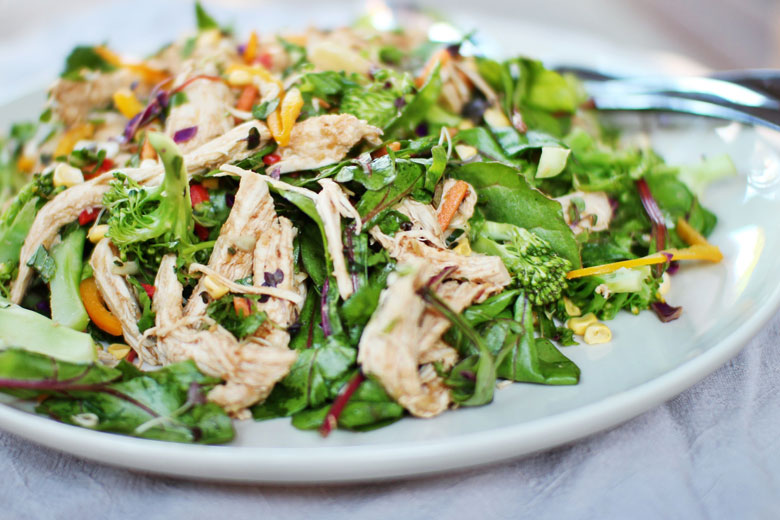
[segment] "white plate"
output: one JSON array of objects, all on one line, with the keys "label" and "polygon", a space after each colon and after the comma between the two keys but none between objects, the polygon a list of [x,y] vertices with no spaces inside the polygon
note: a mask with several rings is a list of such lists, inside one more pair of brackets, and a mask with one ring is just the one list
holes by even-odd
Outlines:
[{"label": "white plate", "polygon": [[[779,134],[726,123],[687,117],[625,115],[617,119],[629,135],[647,132],[655,146],[671,163],[694,162],[703,154],[730,153],[742,175],[710,188],[702,199],[721,219],[711,240],[722,248],[725,258],[721,265],[687,265],[674,277],[669,301],[684,308],[682,319],[662,325],[650,311],[635,317],[625,312],[610,324],[615,339],[608,345],[567,347],[563,352],[582,368],[582,382],[574,388],[516,384],[499,391],[492,405],[449,412],[431,420],[407,419],[370,433],[335,432],[325,440],[314,433],[295,430],[287,419],[238,423],[236,440],[228,446],[193,446],[137,439],[72,427],[24,411],[25,404],[0,405],[0,426],[35,442],[90,459],[125,467],[192,478],[265,482],[319,482],[352,481],[424,474],[499,461],[569,442],[628,420],[688,388],[732,357],[753,336],[780,305],[780,274],[771,260],[780,256],[778,185],[780,181]],[[573,36],[563,40],[551,30],[529,27],[524,31],[511,31],[506,23],[489,19],[473,22],[501,38],[510,51],[528,51],[543,33],[553,42],[544,55],[584,62],[583,57],[597,55],[608,47],[594,39]],[[669,71],[685,60],[623,52],[612,61],[600,57],[600,66],[648,67]],[[0,109],[0,123],[21,112],[31,116],[38,112],[37,95]]]}]

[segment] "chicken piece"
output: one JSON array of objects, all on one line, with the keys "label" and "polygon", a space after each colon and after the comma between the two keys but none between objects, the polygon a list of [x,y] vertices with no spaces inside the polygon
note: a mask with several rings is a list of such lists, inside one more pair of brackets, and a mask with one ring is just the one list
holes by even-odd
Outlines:
[{"label": "chicken piece", "polygon": [[313,169],[337,162],[343,159],[351,148],[364,139],[375,146],[381,144],[382,130],[370,125],[365,121],[361,120],[350,114],[340,114],[336,115],[324,115],[310,118],[295,124],[292,130],[289,145],[278,150],[282,160],[273,167],[280,173]]},{"label": "chicken piece", "polygon": [[128,69],[123,68],[109,73],[86,72],[84,81],[77,81],[60,78],[54,83],[50,91],[50,97],[55,103],[54,109],[59,119],[65,123],[66,128],[86,121],[90,111],[108,107],[112,101],[113,94],[120,88],[128,88],[140,78]]},{"label": "chicken piece", "polygon": [[360,233],[362,224],[360,215],[348,199],[338,184],[329,179],[323,179],[318,182],[322,187],[321,193],[317,194],[316,208],[319,215],[322,220],[327,241],[327,247],[333,263],[333,273],[336,279],[340,296],[345,300],[352,295],[354,290],[350,276],[348,272],[342,244],[341,216],[353,218],[356,224],[355,232]]},{"label": "chicken piece", "polygon": [[17,304],[21,302],[34,271],[26,264],[41,244],[49,249],[58,234],[60,228],[76,219],[83,210],[101,204],[104,195],[109,189],[108,185],[90,181],[72,187],[64,191],[43,206],[38,213],[28,233],[20,252],[18,273],[11,291],[11,301]]},{"label": "chicken piece", "polygon": [[[40,245],[50,247],[62,226],[75,220],[84,209],[101,205],[103,196],[109,189],[108,182],[113,179],[114,172],[120,171],[142,184],[160,184],[164,174],[163,166],[159,164],[144,168],[121,168],[108,172],[86,182],[69,188],[59,194],[43,206],[36,216],[21,250],[19,270],[11,291],[11,300],[16,303],[20,302],[31,279],[32,269],[25,263],[34,253]],[[263,123],[256,121],[251,121],[236,127],[224,135],[216,138],[183,157],[189,175],[205,170],[213,168],[227,161],[243,159],[254,153],[255,149],[263,146],[270,138],[270,133]],[[260,139],[259,146],[248,150],[246,138],[252,128],[257,129]]]},{"label": "chicken piece", "polygon": [[[608,229],[613,213],[611,204],[609,198],[605,192],[586,192],[579,191],[560,197],[554,199],[561,204],[565,221],[576,235],[584,231],[603,231]],[[572,221],[572,211],[569,210],[575,202],[575,199],[585,207],[582,209],[578,209],[578,217],[576,221]]]},{"label": "chicken piece", "polygon": [[511,282],[511,278],[505,266],[499,257],[473,253],[467,257],[449,249],[443,249],[428,244],[415,234],[414,230],[407,232],[399,231],[392,237],[384,234],[376,227],[369,233],[387,250],[389,255],[401,263],[407,263],[416,258],[423,258],[437,271],[450,267],[457,268],[449,277],[485,284],[489,284],[488,293],[495,293]]},{"label": "chicken piece", "polygon": [[[235,106],[235,96],[229,87],[222,81],[213,81],[206,79],[197,79],[188,84],[182,91],[186,97],[187,101],[172,108],[165,124],[166,134],[173,137],[177,131],[192,127],[197,129],[194,137],[178,144],[182,152],[187,152],[199,147],[208,141],[229,131],[234,125],[233,116],[228,113],[228,108]],[[193,77],[206,72],[185,71],[180,75],[175,84],[179,85]]]},{"label": "chicken piece", "polygon": [[[242,160],[254,154],[267,144],[271,137],[270,132],[265,124],[259,121],[253,120],[241,124],[184,155],[184,163],[189,175],[216,168],[223,164]],[[146,169],[142,172],[128,173],[128,176],[142,184],[155,185],[162,183],[164,171],[160,165],[156,171]],[[250,138],[256,130],[259,139],[256,145],[249,149]]]},{"label": "chicken piece", "polygon": [[216,386],[207,397],[233,415],[242,418],[248,417],[247,407],[267,397],[274,385],[286,375],[296,358],[296,352],[288,349],[261,345],[252,341],[239,342],[232,334],[216,323],[204,330],[195,326],[206,317],[201,315],[185,318],[182,306],[182,294],[183,288],[176,275],[175,268],[176,256],[167,254],[162,261],[155,282],[156,289],[153,301],[156,317],[155,333],[161,358],[170,363],[192,359],[204,374],[223,379],[226,383]]},{"label": "chicken piece", "polygon": [[390,395],[414,415],[420,417],[430,417],[443,413],[451,400],[449,391],[437,375],[424,383],[418,370],[420,362],[419,340],[422,334],[421,321],[426,311],[426,304],[416,291],[428,281],[431,271],[425,268],[421,259],[400,267],[397,272],[409,271],[403,275],[394,274],[388,282],[388,287],[381,294],[378,307],[364,329],[359,345],[358,362],[365,374],[375,376]]},{"label": "chicken piece", "polygon": [[[260,237],[254,250],[253,268],[254,278],[254,285],[265,285],[296,292],[301,295],[301,301],[304,301],[306,296],[305,275],[296,277],[294,253],[294,239],[297,232],[289,219],[282,217],[276,217],[271,225]],[[278,341],[269,340],[269,336],[277,332],[288,334],[277,327],[287,328],[297,320],[300,310],[300,306],[286,299],[269,297],[266,301],[261,301],[257,303],[258,310],[266,312],[269,320],[274,323],[265,324],[257,335],[278,346],[287,346],[290,339]]]},{"label": "chicken piece", "polygon": [[456,349],[446,343],[442,340],[439,340],[429,348],[421,351],[418,362],[422,365],[439,362],[445,370],[454,366],[460,357]]},{"label": "chicken piece", "polygon": [[[241,179],[234,204],[227,219],[223,225],[210,257],[208,267],[232,281],[246,278],[252,274],[254,253],[258,239],[273,223],[276,217],[274,204],[265,181],[258,175],[245,175]],[[193,292],[194,297],[188,301],[186,312],[188,316],[204,314],[209,299],[201,295],[205,293],[205,276],[199,282]]]},{"label": "chicken piece", "polygon": [[153,340],[142,336],[137,324],[142,312],[134,292],[123,276],[114,273],[112,269],[116,264],[116,254],[108,238],[104,238],[96,245],[91,257],[90,261],[94,274],[95,281],[101,296],[112,314],[120,321],[124,338],[128,345],[135,350],[142,362],[153,364],[159,364]]},{"label": "chicken piece", "polygon": [[[458,229],[462,230],[466,230],[468,226],[468,222],[473,215],[476,205],[478,197],[475,189],[470,184],[466,196],[462,201],[458,207],[458,209],[449,224],[447,229],[443,234],[445,239],[453,232]],[[441,200],[445,200],[447,193],[459,182],[454,179],[446,179],[443,184]],[[441,204],[436,211],[437,223],[440,210],[442,209]]]},{"label": "chicken piece", "polygon": [[[229,37],[223,36],[218,28],[210,30],[199,31],[197,35],[187,35],[182,37],[175,42],[162,49],[146,61],[147,65],[159,69],[169,71],[175,76],[188,69],[206,69],[211,73],[215,73],[219,70],[223,70],[230,64],[239,60],[235,42]],[[184,51],[187,46],[191,46],[187,55]],[[195,39],[194,44],[190,42],[191,38]]]}]

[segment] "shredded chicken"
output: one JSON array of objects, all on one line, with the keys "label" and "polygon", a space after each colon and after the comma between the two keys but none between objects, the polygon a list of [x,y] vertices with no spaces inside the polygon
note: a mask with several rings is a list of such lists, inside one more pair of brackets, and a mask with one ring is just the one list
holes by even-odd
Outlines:
[{"label": "shredded chicken", "polygon": [[418,370],[420,363],[419,341],[422,334],[421,321],[426,311],[426,304],[416,291],[426,283],[430,276],[422,261],[418,261],[398,267],[398,272],[408,271],[406,275],[394,275],[381,295],[378,307],[364,329],[359,345],[358,360],[365,374],[375,376],[390,395],[415,416],[432,417],[446,410],[450,401],[450,392],[437,375],[424,383]]},{"label": "shredded chicken", "polygon": [[11,290],[11,300],[15,303],[20,303],[25,293],[33,273],[27,262],[41,245],[49,248],[57,236],[61,227],[76,219],[83,210],[101,204],[104,195],[109,189],[108,184],[100,184],[90,181],[67,189],[55,197],[41,208],[31,226],[20,252],[18,273]]},{"label": "shredded chicken", "polygon": [[275,171],[282,173],[313,169],[337,162],[343,159],[351,148],[364,139],[374,145],[380,144],[381,130],[349,114],[315,116],[295,124],[291,133],[289,145],[280,149],[281,161],[275,165]]},{"label": "shredded chicken", "polygon": [[[163,180],[164,168],[158,164],[144,168],[122,168],[111,171],[84,183],[69,188],[56,196],[42,207],[35,219],[21,249],[19,270],[11,292],[11,300],[16,303],[20,303],[32,276],[32,270],[26,263],[40,245],[50,247],[62,226],[75,220],[83,210],[101,205],[103,196],[109,189],[108,181],[113,180],[113,172],[120,171],[140,183],[158,184]],[[257,129],[260,137],[260,148],[270,139],[270,133],[263,123],[256,121],[250,121],[237,127],[184,156],[185,167],[190,175],[206,169],[213,168],[226,161],[244,159],[255,151],[247,148],[246,138],[251,128]]]},{"label": "shredded chicken", "polygon": [[120,69],[110,73],[84,72],[85,79],[81,81],[62,79],[58,79],[51,88],[50,95],[55,104],[54,108],[58,118],[64,122],[67,128],[86,121],[90,111],[98,107],[106,107],[111,103],[113,94],[120,88],[128,88],[140,78],[128,69]]},{"label": "shredded chicken", "polygon": [[104,238],[95,247],[90,260],[94,275],[95,281],[101,296],[112,314],[120,321],[124,338],[128,345],[134,349],[143,363],[158,364],[158,360],[154,346],[154,342],[142,336],[137,324],[142,312],[133,290],[122,275],[116,274],[112,271],[117,259],[116,254],[108,238]]},{"label": "shredded chicken", "polygon": [[239,342],[232,334],[216,323],[203,330],[191,325],[192,320],[186,320],[182,306],[182,294],[183,288],[176,275],[175,268],[176,256],[167,254],[162,261],[155,282],[156,289],[153,303],[156,313],[157,345],[163,359],[168,363],[192,359],[202,371],[208,375],[221,378],[227,382],[216,387],[209,393],[208,398],[239,418],[248,417],[247,407],[265,398],[271,391],[275,383],[285,376],[296,359],[296,353],[284,347],[266,346],[250,341]]},{"label": "shredded chicken", "polygon": [[[609,198],[605,192],[586,192],[579,191],[560,197],[555,198],[562,206],[564,218],[566,222],[576,234],[586,231],[603,231],[608,229],[612,216],[612,207],[610,203]],[[578,210],[578,219],[572,222],[572,213],[570,209],[575,202],[575,199],[585,207]]]},{"label": "shredded chicken", "polygon": [[[182,91],[186,98],[185,102],[171,108],[165,124],[167,134],[172,137],[178,131],[192,127],[196,127],[196,132],[193,138],[178,144],[180,148],[184,153],[194,149],[210,140],[227,132],[233,128],[234,124],[232,115],[228,113],[228,107],[235,106],[235,96],[228,86],[222,81],[213,81],[206,79],[198,79],[189,83]],[[187,70],[181,73],[175,84],[176,86],[200,74],[216,73],[216,70]]]},{"label": "shredded chicken", "polygon": [[[210,257],[208,267],[232,282],[252,276],[254,248],[263,231],[269,228],[276,217],[273,202],[266,184],[259,175],[247,175],[241,178],[234,204],[227,219],[223,225]],[[205,293],[204,280],[202,279],[193,291],[194,297],[188,301],[186,313],[190,315],[202,314],[209,303],[201,295]]]},{"label": "shredded chicken", "polygon": [[349,201],[339,185],[330,179],[324,179],[318,182],[322,187],[321,193],[317,194],[316,209],[323,222],[327,243],[328,251],[331,257],[333,265],[333,273],[336,279],[340,295],[345,300],[352,295],[354,289],[347,268],[342,244],[341,215],[354,219],[356,227],[355,232],[359,233],[361,229],[361,218],[359,214]]}]

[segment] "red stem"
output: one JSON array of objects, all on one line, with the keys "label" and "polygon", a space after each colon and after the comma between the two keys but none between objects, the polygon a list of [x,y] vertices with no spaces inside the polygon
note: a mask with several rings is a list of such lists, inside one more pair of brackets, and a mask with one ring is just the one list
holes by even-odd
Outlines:
[{"label": "red stem", "polygon": [[327,437],[332,430],[338,425],[338,419],[343,411],[348,402],[361,383],[366,379],[362,372],[358,372],[348,383],[343,391],[337,396],[323,421],[319,431],[323,437]]}]

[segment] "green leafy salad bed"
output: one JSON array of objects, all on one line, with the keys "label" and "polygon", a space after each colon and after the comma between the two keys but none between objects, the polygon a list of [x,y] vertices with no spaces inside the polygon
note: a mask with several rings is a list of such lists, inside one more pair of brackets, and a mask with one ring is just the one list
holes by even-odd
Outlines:
[{"label": "green leafy salad bed", "polygon": [[36,412],[81,427],[153,439],[195,443],[225,443],[234,437],[233,419],[264,420],[289,416],[294,427],[327,434],[336,428],[361,431],[381,427],[408,416],[429,418],[459,407],[489,405],[500,381],[554,385],[577,385],[581,370],[565,355],[568,345],[611,342],[608,322],[620,312],[654,311],[663,323],[677,318],[683,310],[664,299],[679,261],[720,261],[720,250],[705,239],[716,227],[716,217],[697,197],[704,185],[735,170],[727,157],[708,158],[696,166],[672,167],[650,149],[622,145],[616,132],[601,125],[579,82],[523,57],[499,61],[478,54],[470,39],[440,45],[414,29],[379,32],[361,23],[348,28],[281,35],[255,33],[240,40],[196,4],[197,30],[142,60],[132,60],[102,46],[79,46],[69,55],[38,122],[15,125],[0,143],[0,391],[36,403]]}]

